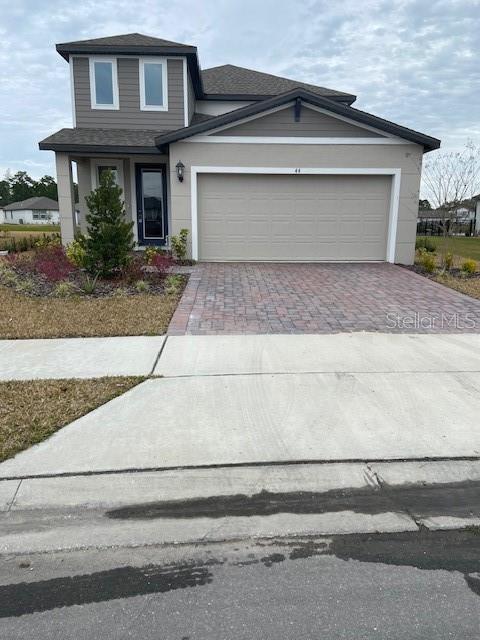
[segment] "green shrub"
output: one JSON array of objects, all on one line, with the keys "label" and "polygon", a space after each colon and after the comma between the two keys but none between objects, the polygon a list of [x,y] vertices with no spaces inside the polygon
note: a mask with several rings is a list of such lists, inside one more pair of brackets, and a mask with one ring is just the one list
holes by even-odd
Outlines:
[{"label": "green shrub", "polygon": [[472,275],[476,272],[477,268],[477,264],[475,260],[471,259],[466,259],[462,264],[461,268],[463,272],[467,275]]},{"label": "green shrub", "polygon": [[150,289],[150,285],[147,281],[143,280],[138,280],[135,284],[135,288],[138,293],[145,293],[149,291]]},{"label": "green shrub", "polygon": [[30,277],[25,279],[19,279],[15,288],[17,292],[25,294],[32,294],[35,290],[35,283]]},{"label": "green shrub", "polygon": [[70,296],[77,292],[74,284],[69,281],[60,281],[55,287],[53,291],[53,295],[57,297],[65,298]]},{"label": "green shrub", "polygon": [[415,248],[416,250],[423,249],[427,251],[432,253],[436,251],[436,246],[434,242],[430,239],[426,237],[418,237],[417,239],[416,237]]},{"label": "green shrub", "polygon": [[453,255],[451,252],[447,252],[443,257],[442,261],[443,265],[443,267],[446,271],[450,271],[452,267],[453,261]]},{"label": "green shrub", "polygon": [[92,277],[87,274],[85,274],[79,286],[80,291],[86,295],[90,295],[94,293],[96,289],[99,273]]},{"label": "green shrub", "polygon": [[424,251],[421,255],[420,261],[424,269],[429,273],[434,273],[436,266],[436,262],[435,255],[426,251]]},{"label": "green shrub", "polygon": [[178,236],[171,236],[171,242],[172,252],[174,256],[177,260],[182,261],[186,259],[187,253],[187,245],[189,230],[184,228],[185,229],[181,229]]},{"label": "green shrub", "polygon": [[19,278],[15,271],[7,266],[3,265],[0,271],[0,283],[6,286],[15,286],[19,283]]},{"label": "green shrub", "polygon": [[100,179],[100,186],[89,194],[85,199],[89,211],[86,216],[87,228],[88,235],[85,240],[85,264],[88,271],[92,274],[100,273],[101,276],[109,277],[125,268],[131,260],[131,253],[134,247],[132,228],[134,223],[126,220],[124,205],[122,198],[122,189],[115,183],[114,174],[111,170],[102,172]]},{"label": "green shrub", "polygon": [[43,233],[41,237],[35,239],[34,246],[37,248],[43,249],[47,247],[53,246],[57,246],[61,245],[61,238],[60,234],[56,233],[52,234],[47,234]]},{"label": "green shrub", "polygon": [[66,246],[66,254],[71,263],[80,268],[86,268],[86,258],[85,239],[83,236],[79,236]]},{"label": "green shrub", "polygon": [[164,290],[167,295],[174,295],[178,293],[181,289],[183,284],[183,276],[176,274],[171,274],[165,278],[164,285]]},{"label": "green shrub", "polygon": [[157,247],[152,246],[148,246],[145,250],[144,252],[144,256],[146,264],[151,265],[153,260],[154,260],[155,256],[159,254],[159,251]]}]

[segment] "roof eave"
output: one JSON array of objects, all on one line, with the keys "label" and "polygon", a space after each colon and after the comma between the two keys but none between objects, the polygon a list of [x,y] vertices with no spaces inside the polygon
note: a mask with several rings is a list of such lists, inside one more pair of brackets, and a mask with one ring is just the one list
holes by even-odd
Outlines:
[{"label": "roof eave", "polygon": [[73,143],[53,143],[41,141],[39,144],[39,149],[59,152],[72,153],[120,153],[150,155],[155,155],[159,154],[159,148],[156,146],[141,146],[111,145],[71,144]]},{"label": "roof eave", "polygon": [[[244,93],[232,94],[203,93],[202,100],[223,101],[262,101],[276,97],[275,95],[255,94],[246,94]],[[356,100],[357,96],[350,94],[344,95],[336,95],[328,96],[328,99],[337,102],[345,103],[351,105]]]},{"label": "roof eave", "polygon": [[149,55],[180,55],[193,54],[197,55],[197,47],[190,46],[140,45],[104,45],[60,43],[56,45],[56,50],[64,59],[68,61],[70,55],[93,54],[105,54],[128,55],[144,54]]},{"label": "roof eave", "polygon": [[303,89],[296,89],[257,103],[249,105],[237,110],[220,115],[207,121],[155,137],[155,142],[158,147],[162,148],[169,144],[227,124],[232,124],[242,119],[281,105],[297,98],[320,107],[324,107],[332,112],[349,118],[362,124],[366,124],[421,145],[427,152],[440,147],[441,141],[437,139],[392,123],[367,113],[352,108],[336,101],[318,95]]}]

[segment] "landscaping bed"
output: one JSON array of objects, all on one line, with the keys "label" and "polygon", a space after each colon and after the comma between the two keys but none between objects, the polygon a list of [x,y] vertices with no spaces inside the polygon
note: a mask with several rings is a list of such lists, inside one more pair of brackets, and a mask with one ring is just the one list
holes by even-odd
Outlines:
[{"label": "landscaping bed", "polygon": [[176,268],[170,257],[157,254],[155,263],[150,264],[144,254],[132,255],[127,267],[111,278],[101,278],[97,275],[91,276],[83,269],[79,268],[70,260],[61,246],[54,243],[34,251],[15,253],[0,259],[0,284],[10,287],[19,293],[35,297],[53,296],[67,298],[73,296],[103,297],[110,296],[131,296],[149,293],[154,294],[175,293],[184,287],[184,276],[170,272]]},{"label": "landscaping bed", "polygon": [[159,335],[165,333],[187,281],[188,274],[174,272],[186,270],[172,256],[157,249],[126,253],[121,267],[112,268],[106,276],[88,269],[81,264],[84,256],[78,243],[72,243],[65,251],[56,237],[41,241],[30,250],[0,257],[0,339],[142,335]]},{"label": "landscaping bed", "polygon": [[143,381],[142,377],[106,377],[104,378],[77,380],[52,380],[0,382],[0,396],[2,400],[0,407],[0,462],[35,444],[44,440],[69,423],[121,394]]},{"label": "landscaping bed", "polygon": [[[476,260],[452,253],[444,254],[437,254],[438,245],[429,239],[422,238],[419,242],[417,238],[417,248],[414,265],[407,267],[417,273],[432,280],[476,299],[480,299],[480,265]],[[457,240],[480,240],[476,238],[448,238],[450,248],[450,241]]]}]

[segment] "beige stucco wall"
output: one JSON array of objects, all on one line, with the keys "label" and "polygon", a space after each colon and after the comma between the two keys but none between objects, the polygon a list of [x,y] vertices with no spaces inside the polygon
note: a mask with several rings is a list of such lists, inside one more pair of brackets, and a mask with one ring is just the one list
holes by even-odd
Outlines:
[{"label": "beige stucco wall", "polygon": [[[223,144],[179,142],[170,145],[170,192],[171,234],[177,234],[182,227],[191,229],[190,170],[192,166],[221,166],[325,168],[385,168],[401,170],[399,210],[396,243],[395,262],[409,264],[413,263],[423,147],[415,144],[383,145],[296,145],[270,144]],[[181,184],[176,177],[175,166],[180,159],[186,167],[184,180]]]},{"label": "beige stucco wall", "polygon": [[[89,195],[92,189],[92,163],[90,158],[82,157],[74,159],[77,166],[78,192],[79,199],[78,206],[80,213],[80,228],[82,233],[86,233],[86,215],[88,211],[85,200],[85,196]],[[132,220],[132,194],[131,183],[130,162],[129,158],[105,157],[104,160],[106,165],[109,161],[121,162],[122,166],[124,199],[126,216],[128,220]]]}]

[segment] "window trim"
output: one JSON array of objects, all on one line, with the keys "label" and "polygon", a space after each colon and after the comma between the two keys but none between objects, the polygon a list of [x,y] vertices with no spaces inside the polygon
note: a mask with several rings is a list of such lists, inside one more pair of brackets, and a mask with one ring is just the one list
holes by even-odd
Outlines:
[{"label": "window trim", "polygon": [[116,166],[118,182],[117,183],[122,189],[122,201],[125,197],[125,193],[123,169],[123,160],[117,159],[104,158],[102,159],[91,159],[91,188],[94,190],[99,187],[99,179],[98,168],[104,166]]},{"label": "window trim", "polygon": [[[93,57],[89,57],[89,72],[90,86],[91,108],[98,110],[119,110],[119,96],[118,79],[117,58],[102,56],[95,56]],[[98,104],[96,100],[95,73],[95,62],[104,62],[111,63],[112,67],[113,104]]]},{"label": "window trim", "polygon": [[[145,111],[168,111],[168,63],[166,57],[139,57],[139,81],[140,103],[140,110]],[[151,63],[160,64],[162,67],[162,85],[163,105],[147,105],[145,97],[145,63]]]}]

